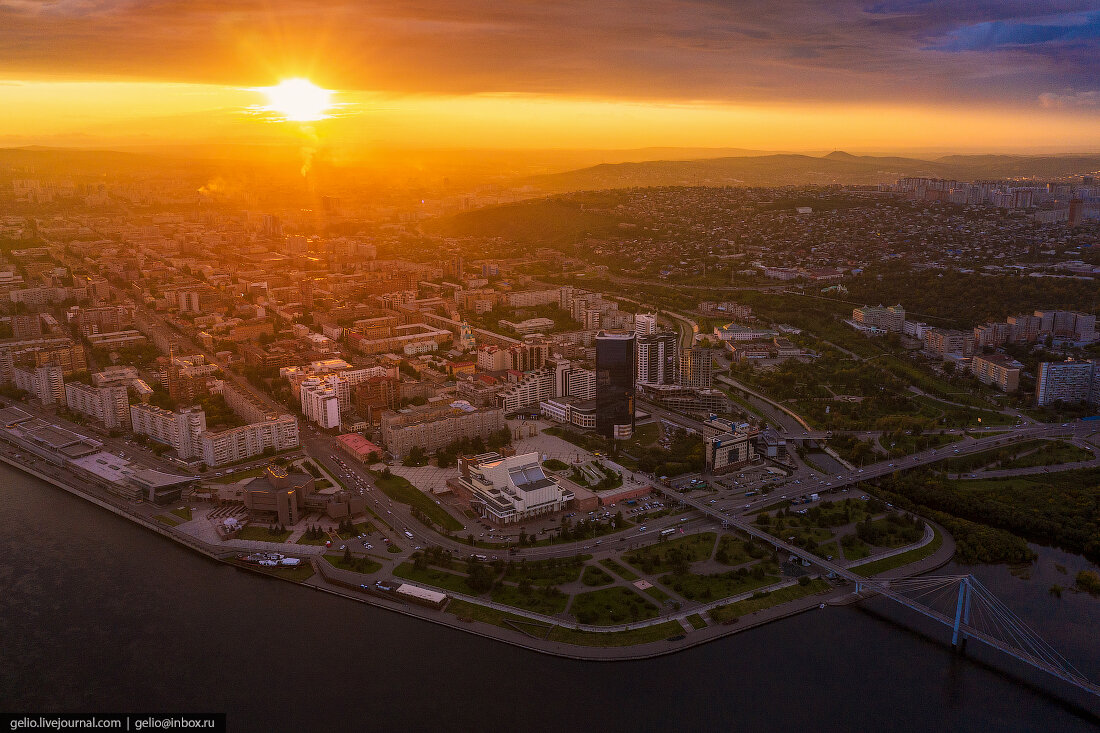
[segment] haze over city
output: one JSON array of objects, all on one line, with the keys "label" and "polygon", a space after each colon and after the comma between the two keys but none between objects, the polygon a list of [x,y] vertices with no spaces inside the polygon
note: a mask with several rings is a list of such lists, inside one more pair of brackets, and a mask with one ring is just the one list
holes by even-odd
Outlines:
[{"label": "haze over city", "polygon": [[1094,731],[1100,720],[1100,34],[1098,0],[601,0],[452,2],[0,0],[0,727],[328,731],[898,730]]}]

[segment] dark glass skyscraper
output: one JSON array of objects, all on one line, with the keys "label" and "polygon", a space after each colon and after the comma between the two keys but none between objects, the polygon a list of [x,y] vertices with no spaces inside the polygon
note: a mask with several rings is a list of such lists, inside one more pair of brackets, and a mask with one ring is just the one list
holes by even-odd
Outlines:
[{"label": "dark glass skyscraper", "polygon": [[612,439],[629,439],[632,435],[634,426],[635,364],[635,334],[611,334],[601,331],[596,338],[596,366],[595,370],[596,412],[596,429],[598,433]]}]

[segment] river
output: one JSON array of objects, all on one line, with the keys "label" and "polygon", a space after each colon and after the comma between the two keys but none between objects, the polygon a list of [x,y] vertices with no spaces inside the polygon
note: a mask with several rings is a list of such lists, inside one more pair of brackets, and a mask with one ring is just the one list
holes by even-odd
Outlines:
[{"label": "river", "polygon": [[[1096,730],[1097,718],[1040,688],[1066,693],[1066,686],[1024,671],[1031,683],[953,654],[942,642],[947,630],[931,629],[937,640],[883,617],[898,612],[880,599],[871,610],[848,607],[815,611],[663,658],[625,663],[588,663],[552,658],[221,565],[39,481],[0,464],[0,712],[227,712],[230,731],[397,730],[524,731],[563,730],[640,731],[661,730],[1074,731]],[[1056,601],[1046,591],[1053,582],[1068,586],[1084,560],[1040,547],[1043,557],[1031,580],[1016,579],[1005,568],[968,568],[1094,681],[1100,677],[1100,600],[1071,592]],[[1066,564],[1069,577],[1055,571],[1054,562]]]}]

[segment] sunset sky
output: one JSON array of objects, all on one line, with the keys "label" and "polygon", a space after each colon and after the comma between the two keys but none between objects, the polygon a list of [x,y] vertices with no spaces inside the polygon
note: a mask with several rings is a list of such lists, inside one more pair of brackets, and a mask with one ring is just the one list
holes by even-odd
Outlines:
[{"label": "sunset sky", "polygon": [[1100,2],[993,0],[867,0],[860,2],[813,0],[400,0],[299,2],[246,0],[0,0],[0,144],[133,144],[175,142],[274,142],[303,133],[256,111],[265,99],[255,89],[300,76],[334,91],[335,115],[310,130],[339,144],[386,147],[551,147],[730,146],[766,149],[939,150],[1099,150],[1100,139]]}]

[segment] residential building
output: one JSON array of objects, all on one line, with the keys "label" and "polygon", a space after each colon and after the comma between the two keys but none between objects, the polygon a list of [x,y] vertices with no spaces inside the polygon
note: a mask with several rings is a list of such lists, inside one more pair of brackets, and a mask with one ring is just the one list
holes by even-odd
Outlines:
[{"label": "residential building", "polygon": [[17,388],[26,391],[45,404],[53,404],[64,401],[64,382],[61,368],[57,364],[49,363],[29,369],[15,367],[13,371],[14,383]]},{"label": "residential building", "polygon": [[412,448],[418,446],[426,453],[433,453],[457,440],[479,438],[485,441],[493,433],[506,428],[503,409],[496,407],[478,409],[466,401],[455,401],[444,405],[427,405],[385,414],[381,422],[381,432],[384,445],[397,461],[403,459]]},{"label": "residential building", "polygon": [[131,426],[131,415],[126,386],[118,384],[98,387],[85,384],[81,382],[69,382],[64,385],[66,405],[68,409],[91,417],[109,430],[116,429],[129,430]]},{"label": "residential building", "polygon": [[636,336],[637,355],[636,360],[636,384],[673,384],[679,381],[680,361],[679,334],[671,332],[662,332]]},{"label": "residential building", "polygon": [[338,392],[340,381],[339,376],[332,375],[327,377],[314,377],[304,380],[300,387],[301,408],[306,419],[311,421],[326,429],[334,429],[340,426],[340,408]]},{"label": "residential building", "polygon": [[1036,383],[1036,405],[1040,407],[1057,402],[1073,403],[1090,402],[1097,402],[1100,395],[1100,360],[1082,361],[1068,360],[1064,362],[1040,362]]},{"label": "residential building", "polygon": [[900,305],[886,307],[880,306],[864,306],[853,310],[852,318],[856,323],[886,331],[902,333],[905,328],[905,309]]},{"label": "residential building", "polygon": [[973,334],[959,330],[933,328],[925,330],[925,351],[934,356],[944,359],[953,354],[964,357],[972,356],[974,351],[974,343]]},{"label": "residential building", "polygon": [[188,459],[202,453],[201,437],[206,430],[206,413],[198,407],[183,408],[177,412],[165,409],[149,404],[137,404],[129,406],[133,432],[147,435],[158,442],[171,446],[181,459]]},{"label": "residential building", "polygon": [[276,452],[291,450],[300,446],[299,426],[296,418],[288,414],[273,419],[218,431],[207,431],[202,433],[200,439],[203,462],[209,466],[218,466],[241,461],[262,455],[269,450]]},{"label": "residential building", "polygon": [[680,365],[680,382],[684,387],[701,388],[708,388],[713,386],[713,350],[703,347],[693,346],[683,350]]},{"label": "residential building", "polygon": [[1019,378],[1023,365],[1005,354],[976,354],[971,361],[971,369],[977,379],[983,383],[995,386],[1002,391],[1008,393],[1017,391],[1019,384]]},{"label": "residential building", "polygon": [[636,336],[640,337],[657,333],[658,329],[657,315],[654,313],[640,313],[635,315],[635,326],[634,331]]}]

